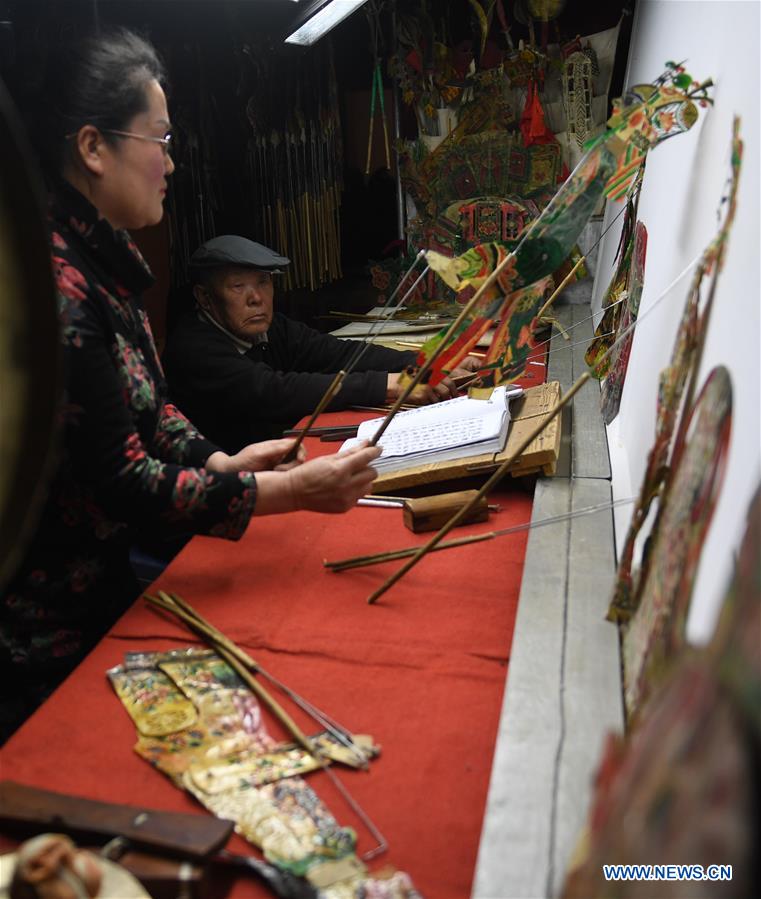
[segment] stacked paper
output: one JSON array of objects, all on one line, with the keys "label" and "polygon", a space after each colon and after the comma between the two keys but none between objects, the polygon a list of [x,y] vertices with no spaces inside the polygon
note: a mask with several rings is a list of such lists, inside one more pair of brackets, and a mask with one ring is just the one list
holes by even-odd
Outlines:
[{"label": "stacked paper", "polygon": [[[488,401],[462,397],[398,413],[378,442],[384,453],[372,464],[380,474],[425,464],[501,452],[506,443],[510,418],[508,401],[523,392],[520,388],[502,386],[495,389]],[[381,417],[363,422],[358,428],[357,437],[346,441],[340,451],[356,446],[361,440],[371,440],[385,419]]]}]

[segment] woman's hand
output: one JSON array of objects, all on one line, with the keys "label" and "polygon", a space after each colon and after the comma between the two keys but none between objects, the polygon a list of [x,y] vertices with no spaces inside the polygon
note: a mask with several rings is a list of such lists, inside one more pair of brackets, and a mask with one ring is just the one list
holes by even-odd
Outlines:
[{"label": "woman's hand", "polygon": [[306,450],[303,444],[299,447],[297,458],[292,462],[283,464],[282,462],[295,443],[295,438],[285,438],[250,444],[233,456],[228,455],[220,451],[213,454],[206,460],[206,468],[211,471],[222,473],[245,471],[258,472],[270,470],[286,471],[302,464],[306,459]]},{"label": "woman's hand", "polygon": [[343,453],[317,458],[284,472],[265,472],[257,476],[257,500],[255,510],[256,515],[270,514],[301,509],[327,513],[337,513],[344,512],[353,507],[358,499],[369,491],[378,473],[369,465],[381,452],[380,447],[361,446]]},{"label": "woman's hand", "polygon": [[380,447],[361,446],[342,453],[318,458],[289,472],[297,508],[315,511],[336,513],[346,511],[354,506],[359,498],[368,493],[378,473],[369,464],[382,453]]}]

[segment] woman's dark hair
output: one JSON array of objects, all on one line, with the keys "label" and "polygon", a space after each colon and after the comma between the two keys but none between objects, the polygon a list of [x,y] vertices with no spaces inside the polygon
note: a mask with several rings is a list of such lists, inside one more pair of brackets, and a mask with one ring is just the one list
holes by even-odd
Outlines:
[{"label": "woman's dark hair", "polygon": [[[124,130],[134,116],[147,110],[146,86],[152,80],[163,82],[165,75],[163,66],[153,46],[139,35],[126,29],[115,29],[85,38],[72,45],[61,47],[49,61],[44,96],[40,104],[34,130],[35,140],[44,169],[60,172],[71,149],[71,142],[66,138],[87,124],[93,125],[101,130],[110,129]],[[119,138],[104,134],[104,139],[114,141]]]}]

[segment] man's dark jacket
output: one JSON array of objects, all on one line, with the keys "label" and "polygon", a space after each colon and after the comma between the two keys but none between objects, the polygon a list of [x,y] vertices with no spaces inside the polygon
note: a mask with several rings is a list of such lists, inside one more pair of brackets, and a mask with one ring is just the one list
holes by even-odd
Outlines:
[{"label": "man's dark jacket", "polygon": [[[163,360],[173,400],[203,434],[231,454],[249,443],[281,436],[282,432],[313,411],[337,372],[346,365],[358,346],[356,341],[346,341],[324,334],[278,314],[274,315],[265,343],[256,344],[243,353],[229,336],[195,310],[179,321],[170,337]],[[353,405],[377,405],[385,402],[388,372],[398,372],[415,360],[415,352],[403,352],[370,345],[356,370],[346,378],[340,392],[328,408],[334,410]]]}]

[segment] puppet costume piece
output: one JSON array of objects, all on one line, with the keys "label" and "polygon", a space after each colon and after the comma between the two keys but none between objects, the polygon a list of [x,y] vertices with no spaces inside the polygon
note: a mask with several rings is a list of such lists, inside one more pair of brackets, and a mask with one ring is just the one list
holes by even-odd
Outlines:
[{"label": "puppet costume piece", "polygon": [[60,408],[61,450],[38,527],[16,573],[0,598],[0,676],[14,687],[4,706],[6,715],[18,706],[17,725],[77,664],[140,592],[129,562],[129,548],[138,533],[145,534],[148,521],[166,537],[200,533],[238,539],[244,531],[255,506],[256,482],[252,474],[213,474],[202,467],[218,447],[202,437],[175,407],[167,403],[166,386],[140,293],[154,281],[152,275],[126,231],[115,230],[79,192],[61,180],[49,208],[49,233],[59,305],[60,335],[67,390]]},{"label": "puppet costume piece", "polygon": [[[174,780],[189,780],[195,788],[211,794],[219,793],[233,786],[257,786],[318,769],[321,763],[302,747],[276,742],[264,728],[258,703],[234,672],[214,654],[204,650],[188,650],[169,653],[128,653],[124,665],[111,669],[107,676],[138,728],[139,736],[135,751]],[[312,743],[329,758],[352,765],[350,752],[326,733],[315,735]],[[355,734],[353,740],[370,757],[378,753],[369,737]],[[186,706],[193,710],[191,724],[168,731],[168,722],[178,719],[177,708],[181,709],[183,717],[191,718]]]},{"label": "puppet costume piece", "polygon": [[603,315],[595,331],[595,335],[585,354],[585,360],[595,377],[605,379],[601,392],[601,409],[605,423],[610,424],[618,413],[634,335],[630,334],[602,364],[598,362],[619,337],[637,318],[644,282],[644,272],[647,243],[647,231],[644,225],[636,219],[639,195],[644,169],[644,164],[639,170],[627,203],[615,272],[602,300]]},{"label": "puppet costume piece", "polygon": [[141,735],[148,736],[163,736],[190,727],[198,720],[195,706],[167,675],[157,668],[125,670],[121,669],[113,669],[108,675],[115,690],[134,722]]},{"label": "puppet costume piece", "polygon": [[[258,702],[230,668],[212,652],[192,651],[163,654],[148,654],[130,660],[131,664],[153,664],[171,678],[197,709],[198,721],[193,727],[162,738],[139,738],[136,751],[173,779],[178,786],[187,790],[215,815],[235,821],[238,832],[262,849],[267,859],[285,870],[301,875],[321,857],[337,858],[352,852],[355,838],[352,831],[341,830],[304,781],[293,792],[266,790],[256,784],[291,776],[296,773],[289,759],[273,760],[272,752],[279,746],[264,727]],[[252,775],[220,779],[209,775],[209,765],[234,764],[232,773],[243,774],[235,761],[248,760],[254,762]],[[312,759],[312,769],[320,766]]]},{"label": "puppet costume piece", "polygon": [[[644,282],[644,274],[647,240],[647,230],[641,222],[636,222],[630,270],[628,274],[628,289],[622,299],[620,318],[615,333],[621,333],[636,321],[639,309]],[[626,376],[633,339],[633,331],[616,349],[608,361],[606,377],[601,389],[601,409],[605,423],[610,424],[618,414]]]},{"label": "puppet costume piece", "polygon": [[625,627],[622,644],[625,705],[629,716],[635,714],[659,677],[664,666],[683,642],[687,608],[704,538],[708,528],[721,484],[731,426],[732,392],[728,371],[718,366],[710,375],[690,416],[687,440],[674,464],[671,481],[662,497],[656,521],[649,537],[640,575],[640,588],[637,610]]},{"label": "puppet costume piece", "polygon": [[[355,853],[356,835],[351,828],[341,827],[313,789],[298,775],[321,768],[324,762],[300,747],[276,742],[266,729],[257,700],[232,669],[212,651],[188,649],[164,653],[128,653],[124,665],[108,671],[109,679],[139,728],[146,716],[135,700],[150,671],[165,676],[196,710],[197,721],[183,730],[153,737],[140,733],[135,750],[218,817],[234,820],[237,833],[261,849],[266,859],[281,870],[313,881],[325,899],[361,899],[371,896],[381,899],[416,899],[417,895],[408,876],[400,872],[380,879],[368,875]],[[309,741],[327,759],[348,760],[348,750],[327,734],[320,734]],[[172,709],[177,705],[176,694],[163,687],[152,691],[149,698],[152,718],[161,722],[170,716],[162,713],[162,701]],[[359,735],[350,737],[369,759],[378,752],[370,737]],[[326,874],[325,863],[341,863],[335,874]]]},{"label": "puppet costume piece", "polygon": [[639,170],[630,195],[627,200],[614,273],[602,299],[602,317],[595,330],[595,335],[585,353],[585,360],[595,377],[602,379],[606,377],[612,364],[610,356],[603,362],[598,361],[615,342],[619,333],[624,329],[621,325],[622,307],[629,294],[637,227],[644,228],[637,220],[637,210],[644,169],[644,165]]}]

